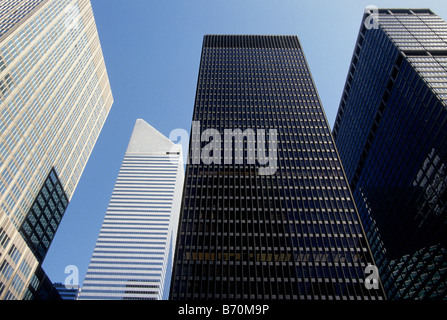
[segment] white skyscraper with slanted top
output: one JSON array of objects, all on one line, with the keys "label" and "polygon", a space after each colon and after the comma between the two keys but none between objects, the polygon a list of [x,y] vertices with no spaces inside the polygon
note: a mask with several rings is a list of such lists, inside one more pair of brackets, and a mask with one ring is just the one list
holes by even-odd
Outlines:
[{"label": "white skyscraper with slanted top", "polygon": [[97,241],[82,288],[79,300],[99,299],[104,300],[164,300],[168,299],[174,250],[176,239],[184,176],[182,152],[181,146],[175,144],[143,120],[138,119],[134,128]]}]

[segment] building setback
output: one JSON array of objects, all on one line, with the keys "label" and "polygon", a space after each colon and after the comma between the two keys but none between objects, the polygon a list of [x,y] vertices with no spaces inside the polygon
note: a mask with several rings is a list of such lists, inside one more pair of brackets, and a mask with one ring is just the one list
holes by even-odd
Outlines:
[{"label": "building setback", "polygon": [[170,296],[172,300],[217,299],[268,299],[343,300],[384,299],[383,291],[379,283],[376,289],[367,290],[365,268],[374,262],[318,95],[297,36],[208,35],[204,37],[195,103],[178,238]]},{"label": "building setback", "polygon": [[0,251],[0,299],[30,299],[38,297],[40,289],[47,278],[40,266],[42,263],[111,107],[113,99],[90,1],[86,0],[71,1],[65,0],[0,1]]},{"label": "building setback", "polygon": [[81,290],[78,300],[167,300],[169,295],[173,258],[177,232],[184,175],[183,159],[181,145],[176,145],[144,121],[138,118],[135,125],[115,186]]},{"label": "building setback", "polygon": [[447,195],[447,23],[428,9],[378,9],[365,11],[333,131],[333,135],[349,182],[387,294],[390,299],[446,299],[447,253],[446,249],[447,219],[446,203]]}]

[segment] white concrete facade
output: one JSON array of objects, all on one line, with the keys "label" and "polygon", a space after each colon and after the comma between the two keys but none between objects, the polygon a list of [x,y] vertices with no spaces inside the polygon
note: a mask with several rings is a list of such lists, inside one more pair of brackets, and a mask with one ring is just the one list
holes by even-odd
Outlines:
[{"label": "white concrete facade", "polygon": [[79,297],[80,300],[91,300],[95,299],[106,300],[168,300],[174,251],[176,240],[184,177],[183,160],[181,146],[173,143],[143,120],[137,119],[108,207]]}]

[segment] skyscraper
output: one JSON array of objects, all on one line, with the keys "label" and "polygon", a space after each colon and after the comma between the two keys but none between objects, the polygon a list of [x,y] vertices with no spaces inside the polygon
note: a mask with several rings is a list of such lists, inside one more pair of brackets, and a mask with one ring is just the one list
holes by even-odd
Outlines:
[{"label": "skyscraper", "polygon": [[90,2],[86,0],[26,0],[22,1],[0,1],[0,239],[0,299],[28,299],[38,292],[41,280],[35,273],[41,265],[95,143],[113,102],[111,90]]},{"label": "skyscraper", "polygon": [[447,297],[447,253],[446,249],[447,219],[447,121],[447,23],[428,9],[369,9],[365,11],[333,131],[333,135],[349,182],[387,293],[390,299],[408,298],[414,299]]},{"label": "skyscraper", "polygon": [[324,112],[297,36],[208,35],[204,37],[195,103],[178,238],[171,292],[171,299],[267,299],[342,300],[383,299],[383,292],[379,283],[371,289],[367,289],[365,268],[374,262],[336,150]]},{"label": "skyscraper", "polygon": [[81,291],[79,299],[126,300],[168,300],[173,258],[177,232],[184,176],[182,149],[144,121],[138,118],[135,125],[114,189],[97,241]]}]

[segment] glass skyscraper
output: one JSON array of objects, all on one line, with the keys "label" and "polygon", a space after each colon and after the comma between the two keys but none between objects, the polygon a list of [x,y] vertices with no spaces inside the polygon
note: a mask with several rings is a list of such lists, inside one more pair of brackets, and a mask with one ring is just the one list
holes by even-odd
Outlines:
[{"label": "glass skyscraper", "polygon": [[183,159],[181,145],[176,145],[148,124],[143,119],[138,119],[135,125],[115,186],[82,287],[79,300],[168,300],[173,259],[184,178]]},{"label": "glass skyscraper", "polygon": [[374,265],[374,260],[369,247],[318,95],[299,41],[296,36],[208,35],[204,37],[195,103],[178,238],[171,290],[171,300],[217,299],[376,300],[385,298],[381,285],[368,289],[366,284],[368,264]]},{"label": "glass skyscraper", "polygon": [[349,182],[387,294],[390,299],[447,299],[447,253],[446,249],[447,229],[447,37],[447,23],[428,9],[369,9],[365,11],[333,130],[333,135]]},{"label": "glass skyscraper", "polygon": [[0,5],[0,242],[0,299],[29,299],[38,293],[44,275],[40,267],[107,116],[112,105],[113,99],[90,1],[86,0],[29,0],[17,1],[1,0]]}]

